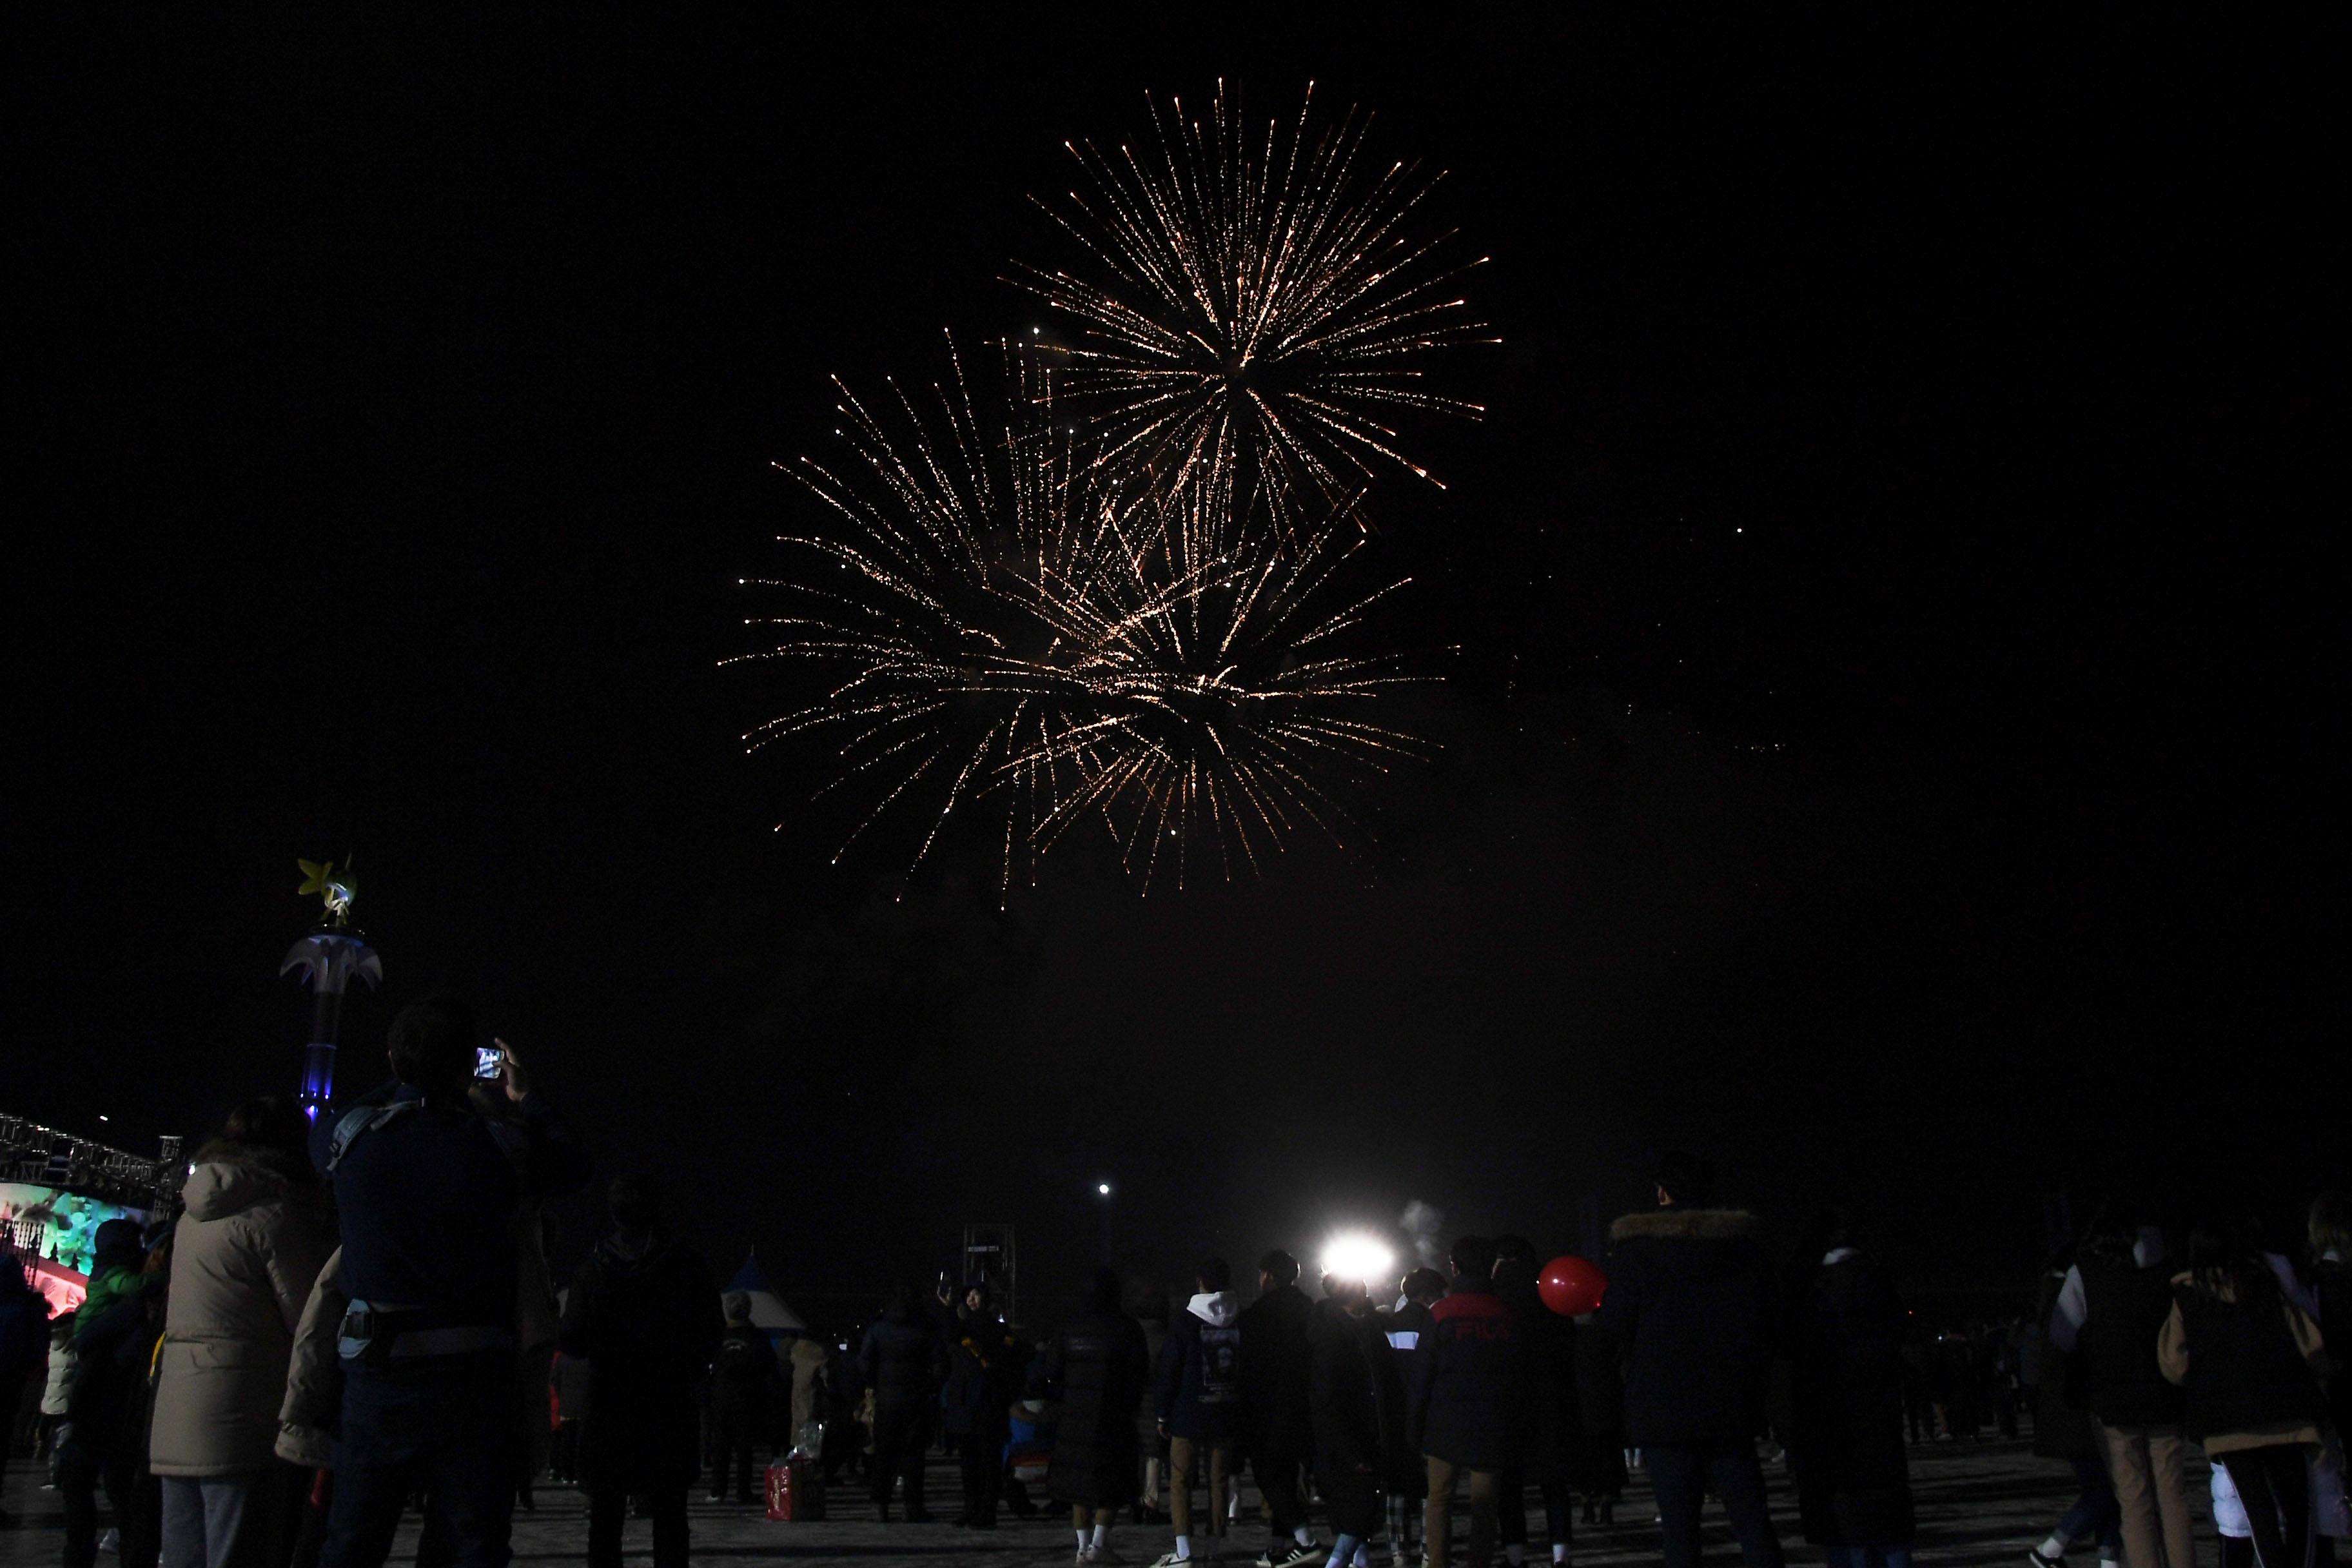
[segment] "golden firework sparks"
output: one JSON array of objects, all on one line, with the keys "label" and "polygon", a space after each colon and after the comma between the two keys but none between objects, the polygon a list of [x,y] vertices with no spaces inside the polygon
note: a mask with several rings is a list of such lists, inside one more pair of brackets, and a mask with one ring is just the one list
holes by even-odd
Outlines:
[{"label": "golden firework sparks", "polygon": [[1462,274],[1483,262],[1450,263],[1452,234],[1422,235],[1415,226],[1436,179],[1402,162],[1379,172],[1364,152],[1368,115],[1317,129],[1310,89],[1295,121],[1253,128],[1220,83],[1206,115],[1188,114],[1180,100],[1152,104],[1150,143],[1106,151],[1087,141],[1066,143],[1086,177],[1064,200],[1038,202],[1080,248],[1068,268],[1018,264],[1012,279],[1072,323],[1066,342],[1034,330],[1036,343],[1066,360],[1058,389],[1098,426],[1104,461],[1150,460],[1188,480],[1192,468],[1231,468],[1239,475],[1239,516],[1286,531],[1300,495],[1329,502],[1350,492],[1384,461],[1436,482],[1402,447],[1391,419],[1413,412],[1478,417],[1480,406],[1430,389],[1423,363],[1430,350],[1494,340],[1457,293]]},{"label": "golden firework sparks", "polygon": [[1002,413],[985,430],[952,343],[953,373],[930,416],[893,388],[898,411],[886,421],[843,386],[839,408],[851,460],[829,467],[804,458],[791,470],[833,515],[829,528],[782,539],[793,570],[755,584],[778,594],[785,613],[752,619],[777,640],[740,658],[810,661],[832,672],[827,690],[745,735],[748,747],[821,735],[838,764],[819,795],[849,790],[866,802],[842,850],[894,811],[923,825],[908,870],[922,863],[958,813],[1002,813],[1003,890],[1078,821],[1100,821],[1146,889],[1164,871],[1182,884],[1210,844],[1223,875],[1257,866],[1301,825],[1340,837],[1349,820],[1329,788],[1336,775],[1377,771],[1417,748],[1412,737],[1361,716],[1367,699],[1410,678],[1393,655],[1349,651],[1351,635],[1400,582],[1360,595],[1345,590],[1362,535],[1340,507],[1274,544],[1233,525],[1239,500],[1232,467],[1187,461],[1168,474],[1150,465],[1107,460],[1092,435],[1054,419],[1050,372],[1011,356]]}]

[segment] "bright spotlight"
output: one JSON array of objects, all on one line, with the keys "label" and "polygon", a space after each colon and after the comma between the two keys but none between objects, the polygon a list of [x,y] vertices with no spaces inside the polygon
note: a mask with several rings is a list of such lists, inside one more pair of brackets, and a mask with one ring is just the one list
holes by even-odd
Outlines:
[{"label": "bright spotlight", "polygon": [[1108,1196],[1112,1190],[1108,1183],[1098,1184],[1097,1191],[1100,1195]]},{"label": "bright spotlight", "polygon": [[1322,1273],[1335,1279],[1382,1284],[1391,1279],[1395,1258],[1392,1249],[1377,1237],[1364,1233],[1343,1233],[1329,1239],[1319,1257]]}]

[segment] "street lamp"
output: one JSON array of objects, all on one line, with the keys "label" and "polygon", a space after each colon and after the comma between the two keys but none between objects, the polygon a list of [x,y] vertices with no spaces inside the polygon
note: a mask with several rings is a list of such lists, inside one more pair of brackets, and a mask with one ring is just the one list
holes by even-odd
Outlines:
[{"label": "street lamp", "polygon": [[1097,1183],[1096,1191],[1101,1205],[1101,1261],[1108,1266],[1112,1260],[1113,1209],[1113,1186],[1108,1181]]}]

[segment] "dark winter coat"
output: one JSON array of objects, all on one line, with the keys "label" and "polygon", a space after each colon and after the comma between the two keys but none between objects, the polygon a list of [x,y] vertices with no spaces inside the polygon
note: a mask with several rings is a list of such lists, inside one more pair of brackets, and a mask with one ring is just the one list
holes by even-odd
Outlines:
[{"label": "dark winter coat", "polygon": [[2187,1436],[2204,1444],[2210,1455],[2255,1444],[2236,1440],[2257,1436],[2267,1441],[2317,1441],[2327,1406],[2316,1369],[2327,1360],[2316,1326],[2284,1294],[2267,1268],[2250,1265],[2215,1287],[2183,1273],[2173,1281],[2174,1302],[2158,1340],[2158,1357],[2168,1377],[2180,1384],[2185,1394],[2184,1428]]},{"label": "dark winter coat", "polygon": [[1410,1429],[1419,1434],[1422,1453],[1472,1469],[1503,1469],[1520,1462],[1525,1454],[1531,1361],[1517,1318],[1486,1281],[1464,1279],[1432,1310],[1433,1327],[1423,1342],[1425,1354],[1417,1371],[1420,1382],[1410,1391]]},{"label": "dark winter coat", "polygon": [[1310,1355],[1307,1333],[1313,1305],[1295,1284],[1274,1287],[1240,1314],[1241,1335],[1242,1444],[1248,1454],[1271,1462],[1305,1462],[1312,1454],[1313,1437],[1309,1411]]},{"label": "dark winter coat", "polygon": [[1631,1446],[1745,1441],[1762,1431],[1772,1355],[1776,1290],[1755,1217],[1742,1211],[1666,1207],[1622,1216],[1612,1226],[1608,1290],[1595,1321],[1623,1346],[1625,1440]]},{"label": "dark winter coat", "polygon": [[959,1341],[950,1353],[942,1418],[942,1432],[950,1436],[971,1436],[990,1444],[1001,1444],[1009,1435],[1009,1406],[1017,1390],[1013,1366],[1012,1348],[1002,1321],[990,1312],[967,1312],[961,1322]]},{"label": "dark winter coat", "polygon": [[[425,1103],[352,1137],[332,1175],[332,1186],[340,1220],[345,1285],[350,1300],[421,1309],[417,1328],[515,1325],[517,1312],[519,1253],[513,1224],[520,1197],[555,1195],[584,1184],[590,1168],[584,1152],[546,1096],[533,1093],[518,1105],[514,1121],[491,1121],[463,1110]],[[404,1084],[392,1094],[394,1101],[418,1101],[423,1091]]]},{"label": "dark winter coat", "polygon": [[764,1332],[754,1324],[728,1324],[717,1345],[711,1367],[711,1406],[714,1414],[744,1417],[756,1424],[765,1418],[770,1410],[780,1380],[775,1351]]},{"label": "dark winter coat", "polygon": [[1115,1310],[1088,1312],[1072,1321],[1045,1349],[1033,1370],[1030,1393],[1059,1404],[1055,1437],[1047,1474],[1048,1494],[1058,1502],[1104,1509],[1132,1503],[1139,1494],[1140,1454],[1134,1415],[1150,1372],[1143,1333],[1133,1319]]},{"label": "dark winter coat", "polygon": [[700,1255],[682,1245],[658,1237],[641,1258],[629,1258],[608,1241],[597,1247],[574,1277],[565,1306],[558,1346],[562,1355],[588,1363],[589,1412],[582,1430],[581,1473],[593,1485],[672,1486],[689,1482],[700,1469],[700,1387],[724,1331],[716,1285]]},{"label": "dark winter coat", "polygon": [[1512,1310],[1528,1350],[1528,1375],[1525,1459],[1527,1478],[1539,1483],[1568,1485],[1579,1470],[1585,1444],[1577,1373],[1577,1329],[1573,1321],[1544,1306],[1532,1270],[1511,1263],[1497,1266],[1495,1279],[1496,1294]]},{"label": "dark winter coat", "polygon": [[1402,1413],[1391,1346],[1376,1322],[1347,1313],[1337,1300],[1315,1302],[1309,1326],[1310,1403],[1314,1468],[1319,1472],[1367,1472],[1382,1478],[1389,1472],[1391,1451],[1402,1447]]},{"label": "dark winter coat", "polygon": [[87,1300],[76,1323],[77,1375],[69,1394],[68,1416],[74,1440],[83,1453],[98,1458],[144,1453],[147,1436],[148,1371],[154,1345],[163,1330],[167,1283],[162,1275],[140,1275],[113,1293],[111,1303],[96,1317],[89,1316]]},{"label": "dark winter coat", "polygon": [[1420,1384],[1426,1347],[1435,1321],[1428,1307],[1407,1300],[1395,1308],[1376,1315],[1391,1349],[1390,1375],[1396,1384],[1400,1424],[1391,1451],[1388,1489],[1402,1498],[1426,1495],[1426,1471],[1418,1430],[1412,1426],[1412,1393]]},{"label": "dark winter coat", "polygon": [[2319,1303],[2318,1323],[2324,1342],[2330,1348],[2332,1370],[2326,1385],[2332,1419],[2339,1436],[2352,1436],[2352,1270],[2340,1259],[2324,1258],[2311,1266],[2310,1279]]},{"label": "dark winter coat", "polygon": [[2084,1405],[2102,1423],[2110,1426],[2172,1426],[2181,1421],[2183,1404],[2180,1391],[2164,1378],[2157,1360],[2157,1342],[2171,1307],[2171,1287],[2162,1268],[2137,1267],[2130,1259],[2105,1262],[2085,1257],[2078,1265],[2084,1284],[2084,1313],[2077,1341]]},{"label": "dark winter coat", "polygon": [[1237,1435],[1242,1402],[1240,1310],[1232,1291],[1196,1295],[1171,1321],[1155,1367],[1153,1410],[1169,1436],[1211,1443],[1232,1442]]},{"label": "dark winter coat", "polygon": [[1807,1541],[1819,1545],[1906,1546],[1914,1537],[1914,1515],[1907,1473],[1902,1347],[1908,1320],[1888,1279],[1876,1265],[1857,1252],[1813,1269],[1796,1289],[1786,1333],[1793,1365],[1790,1454],[1798,1486],[1801,1520]]},{"label": "dark winter coat", "polygon": [[858,1356],[864,1387],[874,1392],[877,1410],[928,1409],[935,1405],[948,1369],[945,1345],[928,1313],[908,1309],[894,1301],[866,1331]]},{"label": "dark winter coat", "polygon": [[48,1352],[50,1335],[47,1300],[26,1285],[18,1258],[14,1253],[0,1249],[0,1395],[14,1395],[23,1382],[42,1366]]}]

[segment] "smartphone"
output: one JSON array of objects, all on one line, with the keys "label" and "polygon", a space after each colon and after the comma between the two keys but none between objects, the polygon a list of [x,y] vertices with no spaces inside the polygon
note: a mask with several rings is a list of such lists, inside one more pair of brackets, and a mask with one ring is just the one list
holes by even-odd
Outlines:
[{"label": "smartphone", "polygon": [[478,1079],[492,1079],[499,1078],[503,1070],[504,1051],[497,1047],[478,1047],[476,1067],[474,1076]]}]

